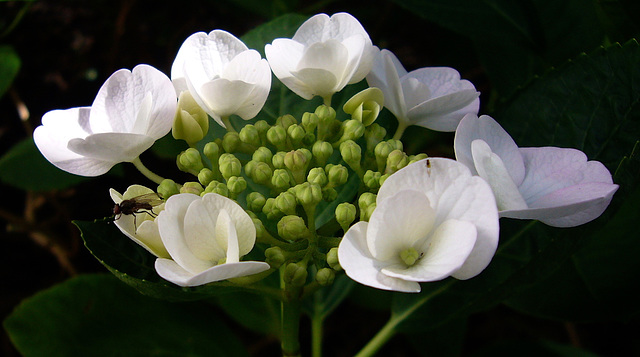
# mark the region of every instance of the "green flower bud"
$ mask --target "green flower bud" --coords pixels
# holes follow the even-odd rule
[[[268,198],[265,203],[263,207],[262,212],[266,215],[269,220],[273,220],[277,219],[283,215],[282,211],[279,210],[276,206],[275,202],[275,198]]]
[[[254,212],[261,212],[266,202],[266,199],[261,193],[253,191],[255,192],[251,192],[246,196],[246,200],[248,209]]]
[[[275,199],[275,204],[278,209],[285,214],[290,215],[295,215],[296,213],[297,200],[295,195],[287,191],[286,191],[279,194]]]
[[[286,215],[279,220],[277,224],[278,235],[282,238],[289,241],[297,241],[303,239],[309,235],[309,231],[304,221],[301,217],[294,215]]]
[[[247,183],[243,176],[231,176],[227,181],[227,185],[229,192],[235,195],[239,194],[247,188]]]
[[[342,143],[343,141],[350,140],[356,140],[364,135],[365,130],[365,126],[358,120],[351,119],[343,122],[341,130],[342,130],[342,135],[338,142],[338,143]]]
[[[333,270],[338,271],[342,270],[342,268],[339,263],[338,256],[338,249],[339,248],[335,247],[330,249],[327,253],[326,258],[327,263]]]
[[[209,129],[209,119],[207,114],[196,102],[189,91],[182,91],[179,97],[176,115],[172,127],[172,136],[176,139],[180,139],[185,140],[188,144],[193,144],[203,139]]]
[[[292,178],[288,170],[284,169],[276,169],[273,173],[271,180],[272,185],[279,190],[282,191],[286,190],[291,187]]]
[[[251,218],[253,223],[256,230],[256,238],[260,238],[265,234],[266,230],[262,222],[253,211],[247,211],[248,214]]]
[[[367,150],[373,151],[376,146],[383,140],[387,132],[385,128],[375,123],[366,128],[364,136],[365,136]]]
[[[252,160],[269,164],[271,164],[273,156],[272,152],[267,147],[261,146],[256,149],[252,156]]]
[[[306,134],[306,133],[303,127],[296,124],[291,124],[287,129],[287,134],[290,139],[292,144],[295,147],[299,146]]]
[[[314,113],[305,112],[302,117],[301,123],[307,133],[312,133],[316,128],[318,124],[319,120],[318,116]]]
[[[242,142],[241,141],[238,133],[236,132],[227,132],[224,136],[222,142],[222,146],[224,150],[226,153],[230,153],[237,152]]]
[[[384,102],[384,96],[380,88],[370,87],[358,93],[351,98],[344,104],[343,109],[345,113],[350,114],[353,119],[360,121],[363,125],[368,126],[374,122],[383,106]]]
[[[403,151],[403,144],[400,140],[392,139],[387,140],[387,141],[391,146],[394,150],[398,150]]]
[[[335,212],[336,220],[340,225],[344,232],[346,232],[351,224],[355,220],[357,211],[355,206],[351,203],[343,202],[336,207]]]
[[[378,167],[378,171],[383,172],[385,169],[388,155],[395,149],[388,142],[384,141],[377,144],[374,150],[376,161]]]
[[[286,144],[287,134],[285,129],[281,126],[272,126],[267,132],[267,139],[270,143],[278,148],[278,150],[285,150]]]
[[[265,252],[266,263],[267,263],[273,268],[278,268],[286,261],[285,252],[279,247],[275,246],[266,249]]]
[[[333,152],[333,148],[331,144],[327,142],[323,141],[318,141],[313,144],[312,150],[312,154],[315,159],[318,166],[324,166],[327,161]]]
[[[352,140],[346,140],[340,144],[340,152],[343,159],[352,169],[356,172],[360,170],[361,151],[361,147]]]
[[[379,185],[382,186],[384,182],[391,174],[384,174],[383,176],[382,174],[379,180]]]
[[[314,113],[318,118],[319,122],[330,122],[336,119],[336,113],[335,111],[332,107],[324,105],[319,105],[316,109]]]
[[[339,165],[332,165],[328,171],[328,178],[329,182],[333,187],[342,185],[346,183],[348,179],[348,172],[347,168],[342,165],[338,164]]]
[[[203,153],[208,160],[214,165],[217,164],[219,157],[220,153],[220,149],[218,145],[214,142],[209,142],[204,146],[203,151]]]
[[[283,169],[286,167],[284,163],[284,159],[286,155],[286,152],[281,151],[274,153],[272,160],[272,164],[275,169]]]
[[[390,174],[394,173],[407,165],[409,161],[406,154],[400,150],[396,149],[390,153],[387,159],[385,172]]]
[[[250,160],[245,164],[243,168],[246,175],[249,177],[253,178],[252,176],[256,166],[258,163],[258,161]]]
[[[335,278],[335,271],[331,269],[327,268],[323,268],[319,270],[318,270],[316,274],[315,278],[319,285],[324,286],[326,286],[332,284]]]
[[[198,181],[205,187],[212,181],[215,179],[213,171],[207,168],[202,168],[198,174]]]
[[[306,147],[310,147],[311,146],[316,142],[316,138],[315,134],[307,132],[304,137],[302,141],[302,145]]]
[[[336,199],[338,194],[336,190],[334,188],[330,187],[326,187],[322,189],[322,194],[323,200],[327,202],[331,202],[335,200]]]
[[[307,269],[305,264],[301,262],[296,263],[289,263],[285,268],[283,275],[283,279],[286,284],[296,287],[302,287],[306,282],[308,274]]]
[[[373,190],[377,189],[380,187],[380,183],[381,173],[376,171],[369,170],[368,169],[363,178],[363,181],[366,187]]]
[[[226,185],[226,184],[219,182],[214,180],[209,183],[204,190],[203,194],[210,193],[214,193],[219,194],[226,197],[229,197],[229,191]]]
[[[297,121],[293,115],[287,114],[276,119],[276,125],[280,126],[286,130],[292,125],[297,123]]]
[[[413,155],[409,156],[409,163],[407,164],[411,164],[424,159],[428,158],[428,155],[424,153],[420,153],[422,154]]]
[[[180,193],[180,186],[170,179],[164,179],[160,184],[158,187],[157,191],[160,196],[161,197],[166,200],[167,199],[172,195]]]
[[[199,182],[185,182],[183,186],[181,187],[180,192],[181,193],[190,193],[194,194],[199,195],[205,190]]]
[[[318,185],[307,182],[298,185],[294,187],[296,197],[298,201],[302,206],[306,206],[315,205],[321,201],[323,197],[321,187]]]
[[[313,167],[309,172],[307,176],[307,181],[310,183],[316,184],[322,187],[326,185],[328,181],[328,179],[325,172],[323,168],[319,167]]]
[[[238,135],[240,140],[244,143],[250,145],[257,147],[261,145],[261,142],[258,130],[254,125],[246,124],[240,131]]]
[[[178,167],[183,171],[193,173],[196,175],[204,167],[201,156],[197,149],[193,148],[189,148],[183,152],[178,156]]]
[[[220,171],[225,180],[227,180],[233,176],[240,176],[242,166],[240,162],[233,154],[226,153],[221,155],[218,162]]]
[[[362,211],[360,215],[362,221],[369,221],[370,218],[372,214],[376,207],[376,206],[375,202],[374,204],[368,206],[365,211]]]
[[[306,175],[306,169],[309,162],[309,159],[307,154],[308,150],[303,150],[299,149],[285,153],[284,161],[285,167],[289,169],[293,176],[295,182],[298,183],[304,182]]]
[[[252,161],[256,164],[252,168],[251,174],[250,176],[252,180],[256,183],[263,185],[267,184],[271,181],[273,173],[271,167],[266,163],[262,162],[258,162]]]
[[[374,194],[369,192],[364,192],[366,193],[361,194],[358,200],[358,204],[361,214],[361,220],[363,220],[362,217],[363,212],[366,212],[368,207],[376,204],[376,197],[378,197]]]
[[[261,141],[261,145],[265,145],[267,141],[266,135],[271,126],[264,120],[258,120],[254,125],[256,128],[258,132]]]

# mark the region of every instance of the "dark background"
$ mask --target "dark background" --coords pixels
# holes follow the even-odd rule
[[[492,87],[468,40],[452,32],[425,21],[391,1],[322,1],[308,5],[289,4],[281,8],[274,7],[270,14],[249,11],[232,1],[191,1],[169,2],[140,0],[136,1],[72,1],[0,2],[0,23],[5,27],[18,16],[23,16],[18,24],[0,43],[12,45],[22,59],[21,69],[10,91],[0,99],[0,155],[30,135],[44,113],[50,110],[89,105],[105,79],[117,69],[133,67],[141,63],[149,64],[168,74],[175,55],[183,40],[194,32],[224,29],[238,36],[280,14],[290,10],[307,15],[348,11],[360,20],[376,45],[393,51],[408,70],[426,66],[449,66],[458,69],[463,77],[472,81],[483,94],[482,103]],[[0,206],[0,251],[2,255],[0,266],[0,318],[4,319],[21,300],[77,274],[106,271],[84,247],[72,220],[89,220],[110,215],[112,203],[106,192],[110,186],[122,190],[132,182],[141,181],[132,167],[123,165],[120,170],[128,176],[110,175],[84,181],[70,189],[44,192],[25,192],[0,183],[0,192],[4,193]],[[615,322],[583,323],[544,320],[520,314],[504,307],[472,316],[467,327],[465,344],[461,348],[463,355],[482,354],[483,348],[502,341],[535,340],[544,339],[580,347],[601,355],[627,355],[639,352],[637,324],[630,325]],[[353,352],[372,336],[388,318],[388,312],[364,309],[348,302],[328,319],[326,326],[326,355],[338,355],[342,345]],[[421,348],[398,336],[379,355],[399,356],[412,355]],[[254,355],[277,354],[277,343],[272,340],[261,340],[250,334],[244,337]],[[151,158],[148,165],[161,174],[176,172],[171,161],[155,161]],[[0,355],[18,355],[3,330],[1,337]],[[28,119],[22,121],[17,109],[21,102],[29,109]]]

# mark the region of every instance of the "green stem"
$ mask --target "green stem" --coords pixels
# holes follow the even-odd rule
[[[322,291],[317,291],[314,295],[314,309],[311,322],[312,344],[312,357],[322,357],[323,324],[324,320],[324,314],[322,314]]]
[[[164,178],[154,173],[147,168],[142,163],[139,157],[138,157],[132,161],[132,164],[146,177],[157,184],[160,184],[164,179]]]
[[[377,334],[367,344],[355,357],[366,357],[373,356],[389,339],[395,335],[397,326],[409,317],[429,300],[447,290],[450,286],[454,284],[457,280],[450,278],[450,281],[439,288],[427,294],[420,299],[416,301],[413,305],[398,313],[393,314],[389,320]]]
[[[393,137],[394,140],[400,140],[404,132],[409,125],[409,124],[401,120],[398,121],[398,126],[395,133]]]
[[[301,289],[285,284],[283,277],[284,275],[284,265],[280,272],[280,276],[281,286],[284,290],[284,298],[281,302],[281,347],[283,357],[295,357],[300,356],[299,333],[299,328],[301,313],[299,294]]]
[[[237,132],[231,123],[229,119],[229,117],[221,117],[222,122],[224,123],[227,130],[227,131],[232,132]]]

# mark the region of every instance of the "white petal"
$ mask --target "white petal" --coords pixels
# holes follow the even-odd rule
[[[502,161],[496,154],[492,152],[488,144],[482,140],[477,139],[472,142],[472,152],[474,163],[479,175],[489,183],[495,195],[497,206],[500,211],[507,210],[519,210],[528,208],[527,204],[512,179]]]
[[[376,288],[386,290],[409,292],[420,292],[420,285],[417,283],[394,278],[382,274],[380,270],[384,267],[384,264],[374,259],[371,255],[368,249],[366,240],[367,222],[358,222],[348,229],[338,248],[338,255],[340,264],[350,278],[362,284]]]
[[[255,226],[252,219],[241,206],[234,201],[226,197],[213,193],[203,195],[202,200],[209,212],[218,212],[223,210],[227,212],[233,222],[237,234],[239,250],[239,254],[241,257],[249,253],[253,248],[255,244],[256,234]]]
[[[305,21],[299,28],[292,39],[303,44],[308,45],[317,42],[322,42],[331,39],[336,39],[340,41],[353,35],[358,34],[368,37],[368,34],[356,18],[347,13],[336,13],[330,17],[325,14],[318,14]]]
[[[446,132],[455,131],[463,117],[469,114],[477,115],[480,104],[479,98],[477,98],[467,105],[457,110],[444,113],[435,114],[431,115],[425,119],[417,121],[416,125],[425,127],[432,130]]]
[[[216,235],[216,223],[220,212],[211,210],[210,211],[201,199],[195,201],[190,204],[185,214],[184,221],[184,237],[187,245],[194,256],[203,261],[208,261],[210,266],[216,265],[220,259],[226,258],[225,247],[221,246]]]
[[[175,262],[186,270],[194,274],[201,272],[212,266],[211,262],[204,261],[196,257],[187,244],[184,233],[185,227],[185,216],[189,205],[202,198],[197,195],[184,193],[171,196],[165,203],[165,209],[158,216],[156,220],[163,243],[170,255]]]
[[[393,262],[399,261],[400,252],[409,248],[417,248],[423,246],[431,233],[435,219],[435,213],[426,196],[421,192],[411,188],[407,188],[386,199],[378,201],[377,205],[369,221],[367,233],[367,243],[372,256],[377,260]]]
[[[298,71],[292,72],[296,80],[302,83],[304,83],[305,93],[309,93],[310,99],[317,95],[323,97],[334,93],[339,79],[332,73],[326,70],[322,69],[305,68]],[[284,81],[282,82],[288,85],[288,82]]]
[[[227,117],[235,113],[238,109],[248,98],[252,92],[254,85],[240,80],[235,80],[231,81],[223,78],[218,78],[206,83],[205,83],[198,89],[196,89],[206,106],[211,112],[215,113],[215,117]]]
[[[390,266],[382,269],[383,273],[389,276],[410,281],[425,282],[441,280],[449,276],[463,265],[474,247],[476,240],[476,229],[474,225],[468,222],[451,219],[444,222],[435,230],[426,245],[418,251],[424,255],[412,266],[408,268],[406,266]]]
[[[274,40],[272,43],[265,46],[265,55],[274,74],[280,79],[292,76],[291,71],[296,69],[298,63],[301,59],[304,52],[304,45],[290,39],[279,38]]]
[[[76,138],[69,141],[68,145],[68,149],[81,156],[114,163],[125,162],[130,162],[137,158],[140,154],[152,146],[154,142],[153,138],[145,135],[125,133],[100,133],[87,136],[85,139]]]
[[[516,144],[506,131],[491,117],[484,115],[478,118],[475,114],[467,114],[461,121],[456,131],[454,142],[454,148],[457,160],[468,166],[474,174],[477,174],[473,161],[471,150],[471,144],[475,139],[480,139],[487,143],[493,152],[497,154],[501,159],[515,184],[520,187],[525,175],[525,170],[522,155]]]
[[[158,258],[155,263],[155,268],[158,274],[163,278],[177,285],[185,287],[197,286],[206,284],[212,282],[220,281],[238,277],[252,275],[268,270],[270,267],[267,263],[252,261],[242,262],[231,264],[223,264],[212,267],[198,274],[193,274],[185,270],[173,260]]]
[[[460,91],[433,98],[419,104],[409,109],[407,115],[412,123],[425,123],[425,127],[429,122],[429,117],[440,117],[448,114],[452,112],[458,111],[468,106],[478,98],[479,94],[475,89],[465,89]],[[450,126],[444,127],[448,131],[452,131],[456,130],[457,122],[453,121]]]
[[[387,50],[382,50],[376,58],[373,68],[367,77],[367,81],[370,86],[379,88],[383,91],[385,104],[384,105],[398,118],[405,119],[407,110],[404,97],[402,86],[400,79],[406,72],[397,58],[394,54]]]
[[[237,233],[233,222],[226,210],[221,210],[216,223],[216,238],[222,247],[226,249],[225,256],[226,254],[226,264],[240,262],[240,259]]]

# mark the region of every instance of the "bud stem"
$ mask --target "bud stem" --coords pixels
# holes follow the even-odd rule
[[[398,126],[395,133],[393,137],[394,140],[400,140],[404,132],[407,128],[409,125],[403,121],[401,120],[398,121]]]
[[[154,173],[144,166],[141,161],[139,157],[138,157],[132,161],[132,164],[146,177],[152,181],[159,185],[164,179],[164,178]]]
[[[227,130],[227,131],[232,132],[237,132],[231,123],[229,119],[229,117],[221,117],[222,122],[224,123]]]

